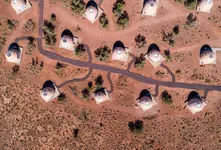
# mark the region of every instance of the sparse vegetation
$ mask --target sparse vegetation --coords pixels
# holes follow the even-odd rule
[[[27,50],[26,54],[31,55],[34,48],[35,50],[36,46],[36,45],[34,41],[36,40],[32,37],[28,37],[28,42],[29,40],[28,45],[28,52]]]
[[[175,1],[183,3],[185,7],[187,7],[189,9],[195,9],[197,4],[197,0],[173,0]]]
[[[55,66],[56,70],[59,70],[66,67],[68,65],[58,62],[57,61],[56,68]]]
[[[143,68],[145,64],[145,58],[143,52],[140,56],[135,58],[135,60],[134,67],[137,68]]]
[[[75,55],[79,55],[79,56],[83,55],[84,52],[85,54],[86,49],[84,45],[85,44],[78,44],[75,49]]]
[[[127,12],[122,10],[124,9],[123,8],[125,4],[126,4],[124,0],[117,0],[114,4],[112,10],[114,14],[117,18],[117,24],[119,28],[125,28],[127,25],[129,21],[129,17]]]
[[[170,51],[169,49],[165,50],[164,49],[164,54],[167,60],[171,60],[171,56]]]
[[[174,33],[165,33],[165,31],[162,32],[163,35],[162,40],[169,43],[169,45],[174,46],[175,42],[175,40],[173,34]]]
[[[169,95],[168,90],[167,92],[166,90],[162,92],[161,97],[164,103],[169,104],[169,105],[172,104],[173,100],[172,102],[172,97],[173,96]]]
[[[75,128],[73,134],[75,138],[77,138],[79,131],[79,129],[77,128]]]
[[[12,70],[14,74],[18,72],[19,72],[20,68],[19,65],[14,65],[12,68]]]
[[[105,46],[96,49],[95,52],[95,57],[100,61],[105,61],[109,58],[111,51],[111,50],[107,45],[103,45]]]
[[[136,46],[139,48],[143,47],[146,43],[146,38],[140,34],[138,34],[135,38]]]
[[[54,22],[45,20],[44,22],[43,31],[45,38],[44,36],[47,45],[50,46],[51,46],[55,45],[57,40],[56,38],[55,27],[56,27]]]
[[[165,76],[165,73],[160,71],[157,71],[155,74],[156,76],[163,77],[164,74]]]
[[[50,21],[54,23],[56,20],[56,16],[53,12],[50,17]]]
[[[84,11],[86,6],[85,2],[82,0],[71,0],[71,2],[70,6],[73,13],[78,15],[83,14]]]
[[[23,32],[27,32],[25,33],[30,32],[33,31],[31,32],[35,31],[36,27],[36,23],[31,19],[29,19],[25,24],[23,28]]]
[[[105,13],[102,13],[102,14],[99,19],[100,24],[103,28],[107,28],[109,23],[107,16]]]

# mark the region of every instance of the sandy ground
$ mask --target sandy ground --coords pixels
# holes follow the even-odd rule
[[[24,54],[18,74],[12,74],[13,64],[6,63],[4,56],[9,44],[19,37],[30,35],[38,38],[38,2],[32,2],[33,7],[17,17],[10,4],[0,1],[1,28],[0,35],[7,31],[6,43],[0,54],[0,137],[0,149],[6,150],[17,149],[66,149],[111,149],[116,150],[125,149],[129,150],[164,149],[206,149],[210,150],[221,149],[221,121],[220,117],[221,111],[221,93],[212,91],[208,93],[207,105],[203,111],[194,115],[184,108],[184,102],[191,91],[182,89],[159,87],[159,94],[156,98],[158,104],[148,111],[143,112],[136,106],[136,101],[142,89],[149,89],[151,94],[155,94],[155,86],[144,84],[118,74],[110,74],[115,89],[110,95],[112,100],[97,106],[92,97],[87,100],[82,99],[81,90],[87,87],[87,83],[94,80],[100,73],[104,78],[104,87],[110,90],[110,85],[107,79],[107,72],[93,70],[92,75],[85,81],[72,83],[59,89],[66,94],[67,100],[60,102],[56,100],[47,104],[40,98],[39,91],[44,81],[50,79],[58,85],[73,78],[80,78],[87,74],[88,69],[69,65],[60,70],[54,69],[57,62],[40,55],[37,48],[32,50],[32,55]],[[125,10],[129,13],[130,21],[128,26],[123,30],[117,30],[112,12],[112,7],[114,0],[104,0],[101,7],[107,15],[109,20],[109,26],[106,30],[101,28],[98,20],[94,25],[82,17],[73,15],[70,10],[63,6],[63,1],[58,1],[55,5],[45,0],[44,17],[47,20],[53,12],[57,17],[56,29],[57,41],[55,47],[49,48],[45,46],[47,50],[55,52],[63,56],[84,61],[89,60],[86,54],[80,57],[75,56],[72,52],[58,48],[61,33],[64,29],[68,29],[84,43],[90,47],[93,58],[93,63],[98,63],[126,69],[132,57],[125,63],[110,60],[101,63],[94,58],[94,50],[105,44],[112,48],[115,41],[121,40],[125,46],[130,47],[133,54],[137,56],[146,52],[150,43],[157,43],[162,52],[170,47],[172,60],[163,62],[176,75],[176,81],[188,83],[199,83],[215,85],[220,85],[221,67],[221,52],[217,52],[217,64],[200,68],[198,57],[200,47],[204,44],[209,44],[213,47],[221,47],[221,30],[220,26],[221,4],[220,0],[214,0],[214,5],[211,14],[199,13],[186,9],[182,5],[171,0],[161,0],[156,18],[140,16],[143,1],[126,0]],[[154,68],[150,63],[146,61],[145,68],[138,70],[132,67],[131,71],[159,80],[171,81],[171,77],[165,69],[161,67]],[[162,31],[171,32],[173,27],[178,23],[180,27],[180,33],[174,37],[176,42],[173,47],[162,41]],[[129,121],[134,121],[138,119],[144,120],[144,127],[142,133],[131,133],[127,125]],[[197,28],[184,28],[185,19],[191,12],[197,15],[198,21]],[[22,32],[25,23],[32,18],[37,25],[35,32],[27,33]],[[140,33],[146,37],[147,44],[139,49],[135,47],[134,37]],[[173,104],[168,106],[161,101],[160,94],[167,89],[172,96]],[[19,22],[13,32],[6,28],[6,19],[14,19]],[[79,134],[77,138],[73,137],[73,128],[79,128]],[[19,44],[27,51],[27,41],[20,41]],[[32,58],[38,58],[39,64],[32,66]],[[40,61],[44,61],[44,68],[40,67]],[[161,76],[156,75],[157,71],[164,72]],[[204,91],[197,91],[203,97]],[[77,26],[81,27],[81,31],[76,30]]]

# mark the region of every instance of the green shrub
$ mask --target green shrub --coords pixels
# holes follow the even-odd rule
[[[75,55],[80,55],[81,56],[84,52],[85,54],[86,49],[84,45],[85,44],[78,44],[76,48],[75,49]]]
[[[140,34],[138,34],[135,38],[136,46],[139,48],[143,47],[146,43],[146,38]]]
[[[139,55],[141,56],[135,58],[135,60],[134,67],[137,68],[143,68],[145,64],[145,58],[143,54]]]
[[[25,24],[23,28],[23,31],[26,32],[35,31],[36,27],[36,23],[31,19],[29,19]]]
[[[72,0],[70,5],[72,6],[70,6],[72,11],[74,14],[79,14],[77,15],[83,14],[83,13],[85,9],[86,5],[83,0]]]
[[[124,28],[128,25],[129,19],[128,13],[125,11],[124,12],[120,14],[119,18],[117,19],[117,23],[119,27]]]
[[[134,122],[130,121],[128,124],[129,129],[133,132],[138,132],[138,133],[142,131],[143,129],[143,121],[141,120],[137,120]]]
[[[90,91],[86,88],[85,88],[80,92],[82,93],[82,97],[85,99],[88,99],[90,96]]]
[[[166,90],[162,92],[161,97],[164,103],[168,104],[172,104],[173,100],[172,102],[172,97],[173,96],[169,95],[168,90],[167,92]]]
[[[56,44],[57,39],[56,38],[55,27],[56,27],[54,23],[50,21],[45,20],[44,22],[43,31],[44,36],[46,43],[46,45],[52,46]]]
[[[58,96],[58,101],[63,101],[67,99],[66,94],[62,93]]]
[[[102,75],[98,75],[98,76],[95,80],[95,84],[97,87],[98,88],[102,87],[104,81],[102,77]]]
[[[125,1],[123,0],[118,0],[114,3],[113,8],[112,10],[115,15],[118,16],[122,13],[123,8],[125,4]]]
[[[173,33],[177,35],[178,35],[180,31],[179,30],[179,25],[175,25],[173,28]]]
[[[12,20],[10,19],[7,20],[7,25],[8,29],[13,30],[15,29],[17,24],[18,24],[18,21],[13,19]]]
[[[105,46],[96,49],[95,52],[95,57],[100,61],[105,61],[109,58],[111,51],[111,50],[107,45],[103,45]]]
[[[105,13],[102,13],[102,14],[99,19],[100,24],[103,28],[107,28],[109,23],[108,19]]]
[[[190,26],[194,26],[196,24],[197,18],[196,16],[195,16],[191,13],[187,16],[186,25]]]

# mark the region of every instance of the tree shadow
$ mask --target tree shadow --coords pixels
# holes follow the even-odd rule
[[[206,44],[202,46],[200,50],[200,55],[205,52],[210,51],[212,52],[212,48],[207,44]]]
[[[159,46],[156,44],[155,43],[151,44],[148,48],[147,54],[148,53],[152,51],[152,50],[156,50],[160,52]]]
[[[145,96],[148,97],[152,97],[149,91],[150,90],[144,89],[140,92],[139,98],[138,96],[137,100],[140,99]]]
[[[125,47],[122,41],[119,40],[115,42],[113,46],[113,50],[118,47],[120,47],[124,49],[125,49]]]
[[[186,99],[185,103],[190,101],[191,99],[191,103],[195,103],[197,101],[201,100],[201,98],[199,94],[200,93],[198,93],[195,91],[191,91],[188,96],[187,101]]]
[[[20,53],[20,49],[18,44],[14,42],[10,44],[8,50],[12,50],[16,51]]]
[[[61,39],[63,36],[70,36],[72,39],[74,36],[70,30],[69,29],[65,29],[62,33],[61,35]]]
[[[98,9],[97,3],[93,0],[89,0],[87,4],[86,5],[86,9],[91,6],[92,7],[94,7]]]
[[[47,80],[43,85],[42,89],[43,89],[47,87],[53,88],[55,91],[54,82],[50,81],[52,80]]]

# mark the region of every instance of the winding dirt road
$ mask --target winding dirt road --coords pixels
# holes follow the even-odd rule
[[[130,72],[129,69],[126,70],[109,66],[105,65],[97,64],[90,62],[92,61],[86,62],[84,62],[79,60],[75,60],[65,57],[62,56],[52,52],[44,50],[42,44],[43,31],[42,28],[44,21],[44,0],[38,0],[39,4],[39,27],[38,31],[39,35],[39,38],[37,38],[37,43],[39,51],[41,54],[51,59],[62,62],[81,67],[87,67],[91,70],[93,69],[100,70],[108,72],[108,74],[112,73],[115,73],[123,75],[133,79],[147,84],[156,85],[157,87],[162,86],[173,88],[189,89],[193,90],[203,90],[207,92],[210,91],[221,91],[221,86],[211,85],[198,84],[188,83],[175,82],[175,77],[170,73],[172,76],[173,82],[156,80],[139,74],[138,73]],[[77,81],[77,79],[73,79],[65,82],[60,85],[59,87],[61,87],[72,82]],[[90,75],[90,71],[89,70],[89,74],[82,79],[85,79]],[[89,58],[93,58],[92,57],[89,51]],[[110,80],[110,76],[108,75],[108,80]],[[132,64],[128,65],[131,66],[131,65]],[[112,83],[112,82],[113,81],[109,82]],[[169,69],[168,67],[167,70]]]

